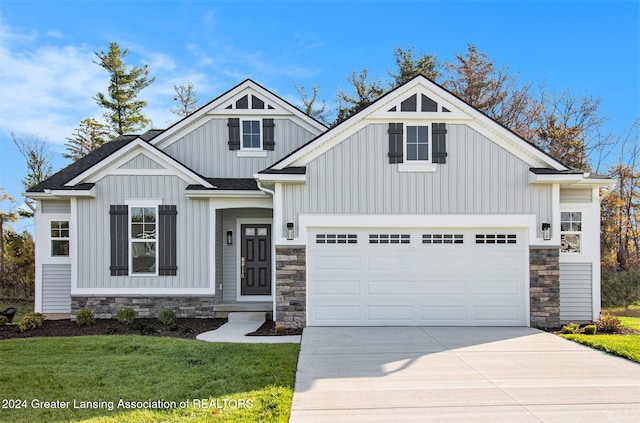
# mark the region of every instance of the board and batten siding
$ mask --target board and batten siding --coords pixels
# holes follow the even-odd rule
[[[148,176],[110,175],[96,182],[96,199],[79,198],[77,202],[78,216],[78,288],[164,288],[168,289],[193,288],[209,288],[210,245],[209,238],[210,225],[208,201],[188,199],[184,194],[187,183],[178,177],[152,175]],[[110,220],[109,211],[110,205],[125,204],[125,199],[162,199],[162,205],[177,205],[177,264],[178,268],[176,276],[111,276],[109,268],[110,264]]]
[[[163,169],[165,168],[144,154],[140,154],[135,157],[118,168],[123,169]]]
[[[551,220],[552,191],[550,186],[529,184],[529,165],[482,135],[465,125],[447,124],[447,143],[448,155],[446,164],[439,164],[436,172],[398,172],[398,164],[388,164],[388,125],[373,122],[338,145],[307,164],[307,183],[303,185],[283,185],[283,223],[292,220],[296,221],[300,213],[345,214],[534,214],[538,216],[538,222]]]
[[[572,322],[591,321],[593,316],[592,311],[592,263],[560,263],[560,318],[561,322]]]
[[[41,203],[41,212],[49,214],[60,214],[71,213],[70,201],[57,201],[43,200]]]
[[[42,264],[42,313],[70,313],[71,299],[71,264]]]
[[[165,152],[201,175],[209,177],[230,178],[250,178],[254,174],[268,167],[314,137],[312,133],[298,125],[290,119],[274,119],[274,130],[275,150],[266,152],[266,157],[238,157],[238,151],[230,151],[228,145],[229,137],[227,124],[229,120],[214,118],[165,148]]]
[[[237,232],[236,227],[237,219],[263,219],[272,217],[272,210],[266,209],[252,208],[254,209],[225,209],[222,211],[223,215],[223,232],[225,237],[228,230],[233,230],[233,244],[229,245],[224,241],[222,252],[223,254],[222,266],[223,270],[222,274],[223,286],[223,302],[233,302],[237,301],[237,287],[239,263],[237,250],[241,239],[241,234]]]

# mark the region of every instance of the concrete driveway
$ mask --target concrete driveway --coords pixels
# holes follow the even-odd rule
[[[364,328],[306,328],[303,334],[290,422],[519,422],[640,422],[640,365],[562,339],[551,334],[528,328],[444,328],[440,327]]]

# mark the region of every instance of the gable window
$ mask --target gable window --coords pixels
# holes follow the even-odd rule
[[[561,246],[560,253],[581,253],[582,218],[582,212],[561,212]]]
[[[261,141],[260,120],[242,120],[242,149],[262,149]]]
[[[130,228],[131,274],[155,274],[157,266],[157,207],[130,207]]]
[[[50,222],[51,238],[51,257],[69,257],[69,220],[56,220]]]
[[[407,126],[406,131],[406,140],[405,144],[406,156],[407,161],[416,161],[427,162],[430,160],[429,145],[429,126]]]

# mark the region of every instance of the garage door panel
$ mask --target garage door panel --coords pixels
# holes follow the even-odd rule
[[[527,293],[526,239],[523,231],[483,231],[482,243],[476,243],[476,229],[457,229],[450,231],[422,229],[349,229],[349,233],[357,234],[357,241],[344,245],[319,245],[312,242],[309,246],[308,289],[308,325],[379,325],[526,325]],[[369,234],[400,233],[410,236],[410,244],[371,244]],[[429,234],[460,234],[455,244],[438,243],[437,235],[423,236]],[[490,244],[492,234],[510,233],[512,243]],[[324,228],[323,233],[331,232]],[[311,240],[316,239],[312,232]]]

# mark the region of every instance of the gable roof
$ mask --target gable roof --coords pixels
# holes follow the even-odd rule
[[[213,115],[222,116],[237,117],[239,109],[228,109],[229,104],[237,100],[248,93],[258,95],[261,99],[269,101],[270,105],[253,113],[268,116],[296,116],[303,125],[311,132],[316,134],[326,131],[327,127],[322,123],[302,111],[287,101],[250,79],[247,79],[200,108],[190,115],[175,123],[153,139],[151,143],[159,147],[164,148],[179,139],[185,131],[189,131],[199,121]],[[240,112],[252,112],[249,109]]]
[[[457,121],[467,123],[521,158],[525,157],[532,167],[547,167],[560,171],[569,170],[568,166],[555,159],[539,148],[458,97],[443,87],[423,75],[418,75],[406,83],[387,92],[372,103],[332,128],[303,145],[272,165],[266,170],[282,170],[286,168],[304,166],[366,125],[365,119],[384,121],[400,120],[404,118],[401,112],[392,117],[386,112],[391,105],[404,97],[416,92],[426,92],[446,104],[448,108],[455,109],[457,113],[438,113],[437,121]]]

